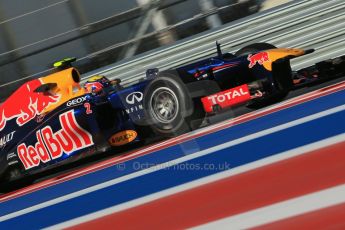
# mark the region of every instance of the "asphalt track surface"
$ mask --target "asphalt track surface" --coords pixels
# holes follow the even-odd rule
[[[2,196],[0,200],[0,229],[20,228],[25,222],[26,229],[33,229],[49,227],[62,228],[73,226],[77,228],[91,228],[97,226],[115,226],[132,228],[149,226],[177,228],[198,226],[205,227],[217,227],[228,226],[249,228],[262,226],[272,228],[283,226],[292,226],[297,222],[310,227],[310,218],[321,215],[334,221],[343,219],[341,215],[330,216],[325,208],[332,212],[344,210],[343,201],[339,195],[343,190],[344,176],[340,169],[344,167],[344,159],[343,155],[345,126],[343,122],[345,115],[345,77],[325,83],[291,92],[285,102],[256,111],[245,108],[234,109],[233,114],[235,118],[165,141],[118,156],[110,156],[76,169],[61,173],[36,184]],[[337,198],[321,204],[305,205],[308,209],[302,211],[291,199],[300,199],[298,203],[307,203],[314,197],[327,197],[327,193]],[[282,210],[268,220],[245,221],[251,215],[262,216],[271,210]],[[284,210],[285,206],[283,202],[291,202],[292,210]],[[298,219],[290,219],[294,213],[298,213]],[[328,164],[333,167],[321,167]],[[332,159],[328,156],[332,151]],[[264,206],[267,210],[260,210]],[[322,210],[316,212],[317,207]],[[318,179],[314,180],[316,174]]]

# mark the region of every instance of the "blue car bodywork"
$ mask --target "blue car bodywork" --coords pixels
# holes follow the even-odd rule
[[[181,66],[171,70],[161,72],[156,69],[147,70],[147,75],[137,83],[125,88],[119,85],[111,85],[103,89],[101,94],[85,91],[79,84],[80,76],[76,69],[72,67],[59,73],[60,75],[53,74],[42,78],[35,82],[28,82],[1,106],[0,137],[0,173],[2,182],[15,180],[24,176],[44,171],[75,160],[101,152],[111,147],[128,149],[135,143],[143,141],[155,132],[142,132],[141,127],[155,127],[159,121],[154,119],[155,103],[154,92],[158,92],[165,96],[171,96],[166,104],[170,103],[173,98],[180,102],[174,123],[161,125],[157,130],[172,129],[182,125],[179,121],[188,122],[214,114],[220,109],[226,109],[233,98],[224,105],[217,102],[217,96],[230,95],[228,90],[236,89],[245,85],[246,92],[236,90],[231,92],[247,94],[245,99],[240,103],[249,103],[256,100],[260,101],[269,96],[288,91],[293,84],[289,59],[308,53],[298,49],[272,49],[264,52],[260,51],[242,55],[223,54],[219,51],[217,56]],[[11,106],[22,97],[27,98],[18,106]],[[257,99],[257,92],[263,92]],[[184,114],[178,110],[188,110]],[[183,132],[190,130],[184,127]],[[35,88],[29,88],[36,83]],[[169,89],[160,92],[161,89]]]

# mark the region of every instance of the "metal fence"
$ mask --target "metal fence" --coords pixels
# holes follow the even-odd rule
[[[217,27],[224,23],[253,14],[262,8],[264,0],[238,0],[234,1],[222,0],[132,0],[121,3],[110,0],[105,0],[98,9],[92,10],[97,3],[92,1],[53,0],[57,2],[51,4],[38,1],[31,4],[21,4],[10,1],[0,3],[0,30],[3,36],[0,37],[0,100],[4,100],[13,91],[25,81],[45,75],[50,73],[52,69],[48,69],[54,61],[63,57],[74,56],[78,57],[77,67],[83,73],[115,62],[163,45],[171,44],[175,41]],[[118,9],[117,4],[123,11]],[[107,9],[105,14],[103,9]]]
[[[175,67],[184,63],[215,54],[215,41],[219,41],[225,51],[233,52],[248,44],[256,42],[268,42],[280,47],[316,48],[316,52],[306,57],[294,59],[291,66],[295,69],[298,69],[328,58],[343,55],[345,50],[345,1],[341,0],[298,0],[254,15],[225,25],[218,29],[185,40],[168,47],[157,49],[135,58],[111,65],[83,75],[83,80],[94,74],[102,74],[111,78],[118,78],[122,79],[124,83],[130,84],[143,77],[147,69],[155,67],[163,70]]]

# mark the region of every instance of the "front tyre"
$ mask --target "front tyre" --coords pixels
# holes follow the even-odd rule
[[[188,92],[183,82],[179,79],[177,75],[170,73],[163,73],[158,77],[152,81],[145,92],[144,101],[145,114],[151,127],[155,133],[167,137],[176,136],[189,131],[190,129],[185,119],[192,108],[192,102]]]
[[[10,167],[4,174],[0,181],[0,193],[6,193],[23,187],[28,186],[34,183],[34,178],[31,176],[24,176],[22,175],[22,171],[20,167]]]
[[[288,95],[289,91],[288,89],[282,89],[265,98],[255,100],[250,104],[246,107],[253,109],[257,109],[276,103],[281,101]],[[277,47],[271,44],[267,43],[255,43],[250,45],[249,45],[239,50],[234,54],[237,56],[242,56],[254,53],[258,53],[258,52],[277,48]],[[291,72],[290,65],[286,66],[283,67],[285,68],[279,72],[289,73]],[[286,78],[290,78],[290,76],[286,76]],[[283,74],[279,73],[279,76]]]
[[[150,100],[150,110],[154,119],[160,123],[165,124],[169,126],[173,123],[177,116],[178,116],[180,108],[179,104],[179,100],[176,94],[172,89],[165,87],[158,87],[152,94]],[[169,127],[167,128],[171,128],[173,127]]]

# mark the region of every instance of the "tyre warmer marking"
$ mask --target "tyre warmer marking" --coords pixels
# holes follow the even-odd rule
[[[59,116],[59,120],[61,125],[61,129],[54,133],[50,126],[46,126],[40,130],[39,129],[36,133],[37,142],[32,147],[31,145],[27,146],[25,142],[18,145],[17,150],[18,156],[24,166],[25,170],[27,170],[40,165],[42,163],[46,163],[50,161],[61,157],[64,153],[69,154],[73,152],[94,145],[93,141],[92,136],[89,132],[82,128],[77,122],[74,115],[74,109],[64,113]]]

